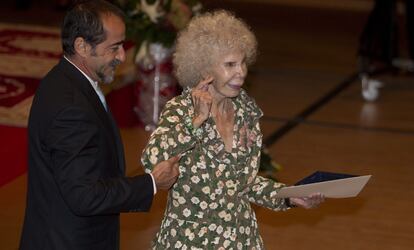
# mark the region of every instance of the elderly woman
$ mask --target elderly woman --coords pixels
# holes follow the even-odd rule
[[[179,248],[184,249],[260,249],[264,248],[251,202],[277,211],[284,210],[293,205],[308,208],[315,207],[323,201],[323,196],[318,194],[302,198],[279,199],[274,197],[284,185],[257,175],[259,166],[262,140],[259,123],[262,112],[253,100],[242,88],[247,72],[247,66],[255,60],[257,44],[255,37],[244,22],[224,10],[196,16],[178,37],[173,61],[179,83],[184,89],[181,95],[169,101],[161,115],[158,127],[151,136],[149,143],[144,150],[142,161],[147,171],[151,171],[156,164],[173,156],[181,155],[178,180],[169,192],[168,202],[161,228],[153,242],[153,249]]]

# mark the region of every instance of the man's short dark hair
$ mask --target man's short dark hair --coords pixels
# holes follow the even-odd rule
[[[114,15],[120,17],[123,21],[125,17],[123,12],[119,8],[104,0],[91,0],[87,1],[78,1],[71,10],[69,10],[64,19],[61,34],[63,53],[68,56],[75,55],[74,42],[77,37],[81,37],[93,48],[106,39],[106,34],[103,27],[102,16],[105,15]]]

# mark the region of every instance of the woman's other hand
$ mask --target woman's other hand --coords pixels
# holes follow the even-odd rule
[[[319,193],[315,193],[306,197],[294,198],[289,198],[289,200],[290,204],[297,207],[301,207],[307,209],[317,208],[321,203],[325,201],[325,198],[323,194]]]
[[[211,111],[212,98],[211,94],[209,92],[209,86],[213,80],[213,77],[209,77],[205,79],[204,79],[197,84],[192,90],[192,98],[194,106],[194,110],[193,125],[196,128],[200,127],[203,122],[209,117],[210,109]]]

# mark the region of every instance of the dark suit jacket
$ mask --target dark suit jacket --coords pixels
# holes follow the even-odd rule
[[[21,238],[20,249],[29,249],[44,250],[48,249],[61,250],[70,249],[77,250],[119,249],[119,213],[130,211],[146,211],[150,208],[153,196],[153,185],[150,175],[143,175],[128,178],[124,176],[125,168],[123,148],[118,129],[111,115],[104,108],[92,86],[82,73],[66,60],[62,59],[43,79],[35,95],[30,113],[28,129],[29,133],[29,159],[27,205],[24,224]]]

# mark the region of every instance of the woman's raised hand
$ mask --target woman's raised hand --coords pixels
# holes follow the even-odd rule
[[[209,117],[209,114],[211,109],[212,101],[212,97],[210,93],[209,92],[209,86],[213,80],[213,77],[208,77],[208,78],[201,80],[192,90],[192,98],[194,106],[194,116],[192,122],[193,122],[193,126],[196,128],[200,127],[203,122]]]

